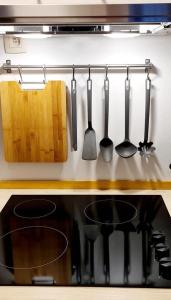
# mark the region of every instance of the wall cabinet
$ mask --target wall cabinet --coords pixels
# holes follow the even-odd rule
[[[61,4],[65,5],[70,4],[108,4],[114,4],[119,3],[117,4],[126,3],[166,3],[170,3],[170,1],[166,0],[121,0],[123,1],[115,0],[27,0],[27,2],[24,0],[6,0],[4,4],[4,0],[0,0],[0,5],[8,5],[23,4],[27,5],[32,4]]]

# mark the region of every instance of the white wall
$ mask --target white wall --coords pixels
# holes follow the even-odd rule
[[[133,158],[123,159],[119,157],[114,152],[113,162],[108,164],[103,162],[99,156],[97,161],[91,162],[83,161],[81,157],[84,132],[87,126],[86,95],[86,88],[87,72],[76,75],[78,88],[78,152],[71,151],[70,132],[70,128],[68,137],[69,143],[69,153],[68,162],[61,164],[8,163],[4,162],[2,144],[0,146],[0,179],[66,179],[85,180],[108,179],[146,179],[171,180],[171,172],[168,167],[171,162],[171,51],[171,36],[156,37],[141,37],[121,39],[113,39],[101,36],[71,36],[69,37],[62,37],[50,38],[42,40],[25,40],[27,53],[19,55],[5,55],[3,48],[3,41],[1,37],[0,42],[0,62],[4,63],[6,59],[11,59],[12,63],[27,64],[39,63],[52,64],[125,63],[144,63],[145,58],[150,58],[156,69],[154,73],[151,75],[153,87],[152,96],[152,108],[151,112],[152,122],[150,135],[156,147],[156,155],[146,162],[138,153]],[[109,130],[110,136],[114,141],[115,146],[122,141],[124,136],[124,84],[125,76],[124,72],[110,73],[110,123]],[[142,72],[133,72],[130,74],[131,80],[131,131],[130,135],[131,139],[136,145],[143,140],[144,122],[145,90],[145,74]],[[93,85],[93,126],[96,131],[98,144],[103,135],[103,106],[104,102],[103,97],[103,87],[104,73],[92,73]],[[55,73],[48,73],[48,79],[64,79],[70,90],[70,84],[71,74],[62,72],[59,74]],[[9,75],[10,80],[18,79],[18,73]],[[1,80],[7,80],[7,75],[1,75]]]

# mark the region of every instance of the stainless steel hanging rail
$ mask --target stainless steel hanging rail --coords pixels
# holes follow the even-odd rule
[[[2,65],[2,69],[8,71],[6,72],[10,72],[13,69],[40,69],[45,68],[46,70],[49,69],[90,69],[106,69],[107,66],[108,68],[108,70],[113,69],[128,69],[126,68],[133,69],[144,69],[142,68],[148,69],[152,69],[153,65],[148,58],[145,62],[145,64],[93,64],[87,65],[89,64],[83,65],[59,65],[12,65],[10,61],[6,61],[6,63]]]

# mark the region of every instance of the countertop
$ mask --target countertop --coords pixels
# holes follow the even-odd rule
[[[65,300],[117,300],[145,300],[171,300],[171,289],[129,288],[110,288],[70,287],[0,287],[0,300],[58,300],[56,299]],[[12,194],[44,194],[88,194],[121,194],[160,194],[163,198],[171,216],[171,190],[102,190],[54,190],[24,189],[7,189],[9,190],[2,189],[0,192],[0,211],[3,208]]]

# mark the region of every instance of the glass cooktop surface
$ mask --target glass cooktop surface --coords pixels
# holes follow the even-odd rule
[[[132,287],[171,288],[171,219],[161,195],[42,195],[12,195],[0,215],[0,285],[41,285],[64,286],[105,286]]]

